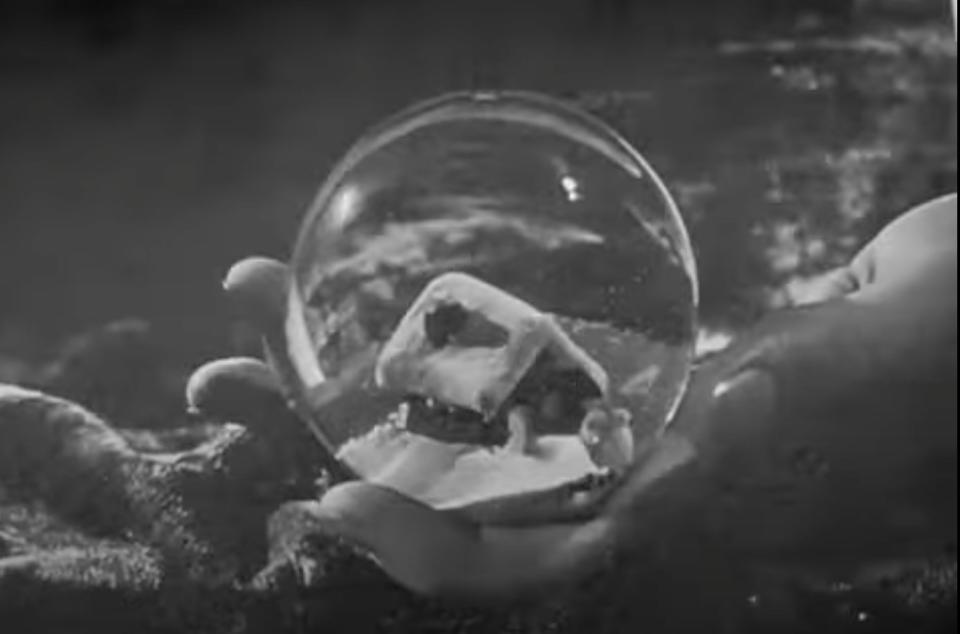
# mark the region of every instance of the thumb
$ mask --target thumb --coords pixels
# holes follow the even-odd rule
[[[880,380],[898,382],[956,369],[956,277],[957,273],[956,224],[956,196],[948,196],[917,207],[892,222],[855,257],[850,266],[827,278],[827,286],[819,299],[827,301],[774,315],[741,339],[740,344],[727,357],[739,358],[727,378],[733,379],[756,369],[769,375],[776,384],[778,400],[787,408],[802,407]],[[720,394],[729,390],[729,381],[717,387]]]
[[[788,310],[772,315],[739,338],[731,349],[724,354],[728,367],[713,391],[721,406],[724,402],[753,403],[788,411],[803,409],[855,388],[883,370],[880,366],[884,354],[883,345],[896,335],[887,327],[888,316],[860,307],[845,297],[817,305]]]
[[[714,445],[709,436],[719,434],[728,441],[760,435],[805,445],[850,449],[866,437],[874,437],[880,431],[876,426],[889,419],[891,440],[896,436],[896,412],[878,410],[880,403],[894,404],[893,396],[900,393],[905,400],[918,386],[931,385],[956,374],[956,330],[943,330],[935,317],[909,301],[869,304],[845,297],[825,304],[788,311],[775,315],[747,334],[725,355],[729,365],[713,390],[716,422],[704,427],[701,442]],[[851,411],[840,426],[830,412]],[[899,412],[901,420],[910,413]]]

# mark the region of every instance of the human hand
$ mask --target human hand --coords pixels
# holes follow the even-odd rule
[[[651,494],[635,495],[628,487],[615,502],[649,525],[650,513],[637,510],[638,505],[679,516],[681,503],[686,498],[685,516],[726,547],[770,557],[836,562],[952,544],[956,531],[956,196],[949,196],[919,206],[890,224],[846,266],[825,277],[818,293],[803,306],[772,314],[700,368],[670,433],[691,443],[699,475],[673,481],[658,503]]]
[[[865,528],[858,512],[883,510],[884,498],[913,463],[953,434],[953,471],[955,475],[956,433],[940,425],[912,450],[904,435],[913,436],[900,408],[879,419],[854,406],[871,400],[870,390],[948,369],[955,366],[956,202],[952,199],[935,202],[893,223],[845,269],[832,275],[817,305],[771,316],[695,373],[683,405],[668,433],[640,448],[636,466],[618,487],[585,492],[569,487],[441,512],[386,488],[359,481],[345,482],[330,489],[315,508],[322,525],[368,551],[390,576],[418,592],[479,598],[508,596],[586,574],[617,549],[683,525],[747,551],[829,555],[832,546],[852,547],[830,538]],[[274,372],[286,373],[281,356],[270,353],[283,344],[286,268],[275,261],[247,260],[234,267],[225,284],[228,293],[264,335],[272,368],[247,362],[240,381],[264,389],[281,389]],[[218,385],[237,385],[237,374],[209,372],[191,383],[190,402],[202,410],[217,406]],[[871,481],[874,495],[856,504],[860,476],[888,475]],[[878,419],[884,443],[879,450],[863,440],[876,434]],[[777,496],[785,491],[800,499],[785,505]]]

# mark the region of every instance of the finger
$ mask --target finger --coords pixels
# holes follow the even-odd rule
[[[847,396],[886,386],[912,383],[927,377],[939,377],[956,372],[956,288],[929,287],[930,280],[921,278],[897,294],[850,297],[773,315],[739,339],[726,356],[733,360],[727,375],[716,388],[715,396],[720,397],[740,390],[757,391],[756,385],[772,382],[778,409],[794,413],[813,410]]]
[[[188,380],[186,399],[191,411],[219,421],[239,423],[270,444],[283,455],[291,457],[304,448],[303,442],[310,439],[301,421],[287,403],[275,374],[265,363],[256,359],[238,357],[217,360],[206,364],[195,371]],[[333,460],[318,448],[318,456],[325,464]]]
[[[243,319],[250,323],[263,338],[265,353],[268,363],[280,375],[282,388],[284,379],[293,371],[285,361],[287,345],[285,331],[288,278],[288,267],[277,260],[260,257],[251,257],[234,264],[228,272],[223,283],[224,291]]]
[[[724,471],[755,472],[766,479],[787,456],[809,454],[817,457],[842,455],[863,444],[863,439],[877,433],[869,427],[877,422],[869,411],[869,394],[896,386],[896,376],[906,377],[883,346],[897,345],[898,332],[886,314],[873,312],[846,299],[775,314],[740,339],[724,357],[725,366],[712,392],[706,420],[693,435],[700,452],[712,461],[711,468]],[[832,413],[859,398],[864,406],[840,425]]]
[[[249,418],[267,420],[271,416],[287,411],[278,380],[272,370],[261,360],[242,357],[235,357],[212,361],[195,370],[188,380],[186,388],[186,400],[190,410],[217,419],[236,422],[246,422]]]
[[[330,475],[337,481],[354,479],[356,475],[350,468],[335,459],[336,450],[312,419],[313,414],[305,401],[290,387],[300,384],[304,378],[293,364],[289,353],[292,349],[286,338],[287,296],[289,280],[289,271],[287,266],[275,260],[259,257],[252,257],[239,262],[230,269],[223,283],[224,291],[240,312],[263,336],[267,363],[278,379],[277,384],[286,400],[288,413],[293,411],[321,446]],[[323,376],[318,373],[308,379],[318,386],[323,380]],[[302,351],[310,342],[298,342]]]
[[[643,540],[645,535],[656,541],[667,535],[691,534],[697,540],[707,539],[731,547],[742,542],[753,543],[758,537],[751,538],[748,531],[735,531],[730,516],[740,519],[738,512],[729,508],[731,486],[745,478],[772,481],[770,465],[774,442],[781,436],[776,429],[778,401],[775,386],[769,374],[756,371],[734,372],[743,352],[727,349],[696,369],[678,413],[661,437],[639,450],[638,457],[625,482],[614,495],[606,511],[613,516],[620,539]]]
[[[674,489],[703,492],[690,508],[700,507],[700,514],[690,514],[710,538],[728,548],[766,557],[801,557],[812,564],[889,553],[891,549],[927,548],[945,534],[955,534],[955,486],[950,486],[949,473],[955,473],[955,448],[951,459],[948,454],[956,447],[955,404],[942,412],[944,400],[927,388],[920,394],[910,385],[888,386],[867,394],[849,394],[840,402],[820,403],[817,411],[793,412],[779,408],[776,387],[767,373],[746,372],[717,399],[703,434],[696,441],[703,471],[701,479]],[[942,511],[953,508],[952,518]]]
[[[235,304],[242,316],[258,329],[264,335],[272,334],[282,328],[286,307],[286,295],[288,272],[286,265],[272,259],[260,257],[252,257],[240,261],[231,267],[223,282],[223,287],[229,299]]]
[[[287,309],[287,295],[289,271],[287,266],[275,260],[259,257],[252,257],[239,262],[230,269],[223,283],[225,292],[243,318],[253,325],[263,337],[265,355],[268,364],[279,377],[279,384],[284,393],[290,396],[288,387],[302,378],[290,360],[290,343],[286,335]],[[322,383],[324,377],[317,375],[309,377],[309,381],[314,384]],[[302,341],[304,347],[310,344]],[[305,364],[300,364],[302,371]]]
[[[272,259],[260,257],[251,257],[234,264],[228,272],[223,283],[224,291],[241,316],[257,330],[263,339],[264,353],[268,367],[278,379],[275,383],[279,392],[290,401],[289,385],[297,379],[296,372],[288,361],[287,350],[288,346],[285,330],[287,303],[288,269],[286,265]],[[262,374],[258,369],[254,374]]]
[[[715,494],[702,496],[713,519],[702,521],[726,535],[722,541],[758,551],[785,552],[791,548],[806,557],[831,556],[829,548],[859,533],[863,536],[847,549],[849,555],[859,548],[881,548],[890,543],[923,538],[927,528],[904,525],[943,507],[941,499],[921,501],[915,492],[904,497],[904,491],[927,490],[915,483],[936,481],[943,470],[936,458],[956,445],[955,361],[937,365],[931,355],[916,356],[912,346],[923,347],[924,327],[903,323],[895,310],[875,312],[845,300],[780,316],[769,331],[752,333],[745,343],[747,352],[733,350],[731,368],[721,367],[713,396],[694,437],[698,453],[705,461]],[[947,486],[941,488],[955,509],[955,498]]]
[[[425,595],[455,597],[473,600],[517,598],[518,594],[533,592],[581,576],[602,562],[611,549],[609,524],[603,519],[584,523],[522,527],[483,527],[468,521],[456,513],[439,511],[386,488],[359,482],[334,487],[321,500],[319,511],[327,529],[343,537],[368,553],[388,575],[411,590]]]
[[[217,360],[206,364],[195,371],[188,380],[186,398],[191,411],[219,421],[239,423],[252,432],[274,453],[273,459],[280,465],[298,473],[315,473],[317,468],[322,468],[326,477],[338,481],[355,477],[339,463],[333,453],[311,436],[310,429],[289,405],[273,370],[260,360],[238,357]]]
[[[812,300],[837,299],[818,305],[778,314],[741,338],[742,361],[732,374],[747,370],[762,370],[771,374],[784,407],[791,408],[856,389],[876,377],[903,378],[927,375],[935,367],[956,367],[956,196],[948,196],[916,207],[885,227],[846,267],[828,276]]]
[[[477,501],[454,509],[458,515],[470,521],[487,526],[521,526],[544,525],[554,523],[583,522],[595,517],[604,510],[605,505],[616,491],[621,481],[614,477],[604,478],[591,473],[568,483],[554,487]]]

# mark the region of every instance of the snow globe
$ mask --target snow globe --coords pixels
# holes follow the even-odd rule
[[[358,141],[332,171],[307,212],[292,256],[282,364],[295,405],[320,440],[350,474],[393,489],[436,508],[449,508],[581,482],[613,482],[628,470],[640,445],[668,426],[688,382],[695,339],[697,295],[695,263],[683,221],[667,189],[642,155],[602,122],[558,99],[522,92],[473,92],[447,95],[415,105],[381,123]]]

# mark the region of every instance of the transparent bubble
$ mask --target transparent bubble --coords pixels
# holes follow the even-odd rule
[[[577,482],[588,488],[613,481],[630,465],[638,446],[668,423],[683,393],[690,369],[695,330],[697,287],[691,247],[674,202],[647,162],[603,123],[559,101],[528,93],[453,94],[419,104],[386,121],[360,140],[331,173],[305,218],[293,257],[286,330],[285,366],[295,399],[316,435],[352,474],[385,485],[441,509]]]

